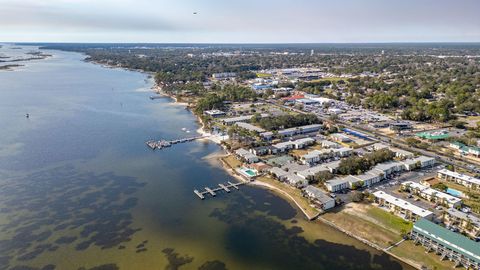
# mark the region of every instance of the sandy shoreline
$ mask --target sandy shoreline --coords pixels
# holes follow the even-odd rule
[[[196,118],[200,125],[196,132],[201,135],[206,136],[210,136],[202,140],[209,140],[219,145],[224,150],[224,154],[220,154],[220,152],[204,157],[207,159],[214,160],[219,164],[221,168],[234,178],[241,182],[246,182],[255,187],[267,189],[274,192],[279,196],[285,199],[296,206],[309,220],[315,219],[336,229],[348,236],[361,242],[377,250],[385,253],[408,265],[421,270],[420,266],[406,259],[397,256],[381,248],[367,240],[359,237],[352,233],[346,231],[332,223],[322,218],[318,218],[318,215],[312,218],[305,212],[297,201],[290,195],[286,192],[279,189],[267,183],[263,182],[257,180],[253,182],[248,181],[241,176],[233,169],[229,165],[224,162],[222,158],[231,155],[220,142],[220,141],[205,130],[205,124],[201,118],[192,111],[190,111]],[[162,91],[162,87],[153,79],[153,85],[150,89],[155,93],[167,97],[173,100],[172,105],[184,106],[188,109],[189,103],[179,102],[177,97]],[[153,76],[153,73],[140,70],[131,69],[120,67],[104,65],[104,64],[92,61],[90,62],[111,68],[119,68],[135,72],[139,72]]]
[[[421,266],[398,256],[365,239],[359,237],[352,233],[345,230],[333,223],[318,216],[320,215],[311,216],[303,210],[300,204],[288,193],[262,181],[256,180],[252,182],[248,181],[250,186],[267,189],[274,192],[281,197],[288,200],[296,206],[305,216],[308,220],[312,220],[316,219],[323,223],[328,225],[338,230],[346,235],[355,239],[379,251],[383,252],[396,259],[417,269],[421,269]],[[206,136],[211,136],[206,139],[216,143],[223,148],[226,154],[215,153],[213,156],[205,157],[211,159],[215,159],[221,164],[221,168],[226,171],[229,175],[242,182],[247,182],[247,180],[242,177],[238,173],[222,160],[222,158],[231,155],[220,143],[219,141],[212,139],[212,135],[205,130],[205,124],[200,117],[192,111],[191,112],[196,118],[200,125],[199,129],[195,130],[200,134]],[[158,84],[154,82],[155,85],[152,88],[156,93],[170,98],[178,105],[188,107],[188,104],[179,102],[175,96],[163,92]]]

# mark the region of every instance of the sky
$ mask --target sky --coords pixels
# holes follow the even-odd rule
[[[43,0],[0,0],[0,41],[7,42],[141,42],[164,43],[337,43],[362,42],[480,42],[480,0],[240,0]]]

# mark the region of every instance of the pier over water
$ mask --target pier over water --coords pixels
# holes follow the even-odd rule
[[[195,188],[194,192],[199,198],[203,200],[203,199],[207,198],[207,195],[211,195],[211,197],[215,197],[217,193],[217,192],[224,191],[228,193],[233,189],[239,190],[239,186],[247,184],[247,182],[242,182],[234,183],[228,182],[225,184],[218,184],[218,187],[213,188],[205,187],[205,191],[200,191],[196,189]]]
[[[201,135],[203,136],[198,136],[185,138],[173,140],[157,140],[159,141],[154,140],[150,140],[145,142],[147,146],[153,150],[159,149],[158,150],[169,147],[175,144],[190,142],[196,140],[206,138],[209,136],[205,135]]]

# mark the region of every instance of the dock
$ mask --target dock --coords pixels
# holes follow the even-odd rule
[[[245,182],[241,182],[235,183],[227,182],[227,184],[218,184],[218,187],[211,188],[207,187],[205,187],[203,191],[200,191],[196,189],[195,188],[194,193],[202,200],[204,200],[209,194],[212,198],[216,196],[218,192],[224,191],[228,193],[230,193],[230,192],[232,188],[238,190],[240,185],[248,184]]]
[[[149,140],[145,142],[147,146],[153,150],[160,150],[171,146],[175,144],[190,142],[196,140],[208,137],[209,136],[201,135],[203,136],[199,136],[184,138],[173,140]]]

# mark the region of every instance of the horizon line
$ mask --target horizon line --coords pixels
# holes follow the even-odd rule
[[[0,41],[0,44],[69,44],[167,44],[165,45],[173,44],[190,45],[188,44],[199,45],[311,45],[334,44],[480,44],[480,41],[391,41],[369,42],[141,42],[143,41],[135,42],[114,42],[116,41],[108,42],[84,41],[75,41],[71,42],[59,41]]]

